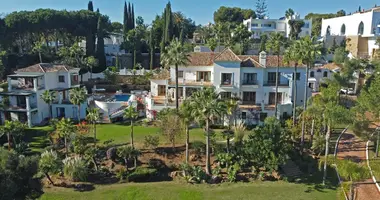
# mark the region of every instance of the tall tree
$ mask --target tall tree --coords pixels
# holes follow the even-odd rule
[[[104,23],[101,16],[100,15],[98,19],[97,32],[97,49],[96,47],[97,53],[96,51],[99,66],[102,68],[105,68],[106,66],[106,60],[104,47],[104,39],[106,34],[105,31],[106,31],[103,23]]]
[[[45,90],[40,96],[41,100],[42,99],[47,105],[48,103],[49,111],[50,118],[53,118],[52,109],[52,103],[54,102],[55,98],[56,98],[55,93],[54,91]]]
[[[150,57],[150,70],[153,70],[154,66],[155,49],[155,45],[154,34],[155,30],[153,26],[150,30],[149,39],[149,47],[150,53],[149,51]]]
[[[239,24],[243,22],[243,20],[248,19],[252,17],[254,20],[256,17],[256,13],[251,9],[244,9],[236,7],[228,7],[222,6],[216,11],[215,11],[213,15],[215,23],[230,23]]]
[[[68,139],[70,139],[76,132],[76,128],[72,123],[71,119],[69,118],[62,118],[57,124],[57,132],[59,135],[59,136],[64,138],[65,152],[67,156],[68,153]]]
[[[162,65],[166,67],[175,66],[175,71],[176,91],[176,95],[175,93],[176,99],[176,108],[178,112],[179,106],[179,99],[178,94],[179,96],[178,83],[178,67],[181,66],[187,66],[187,65],[189,61],[189,55],[186,53],[184,48],[180,41],[176,37],[169,45],[166,49],[166,52],[161,54],[161,61]]]
[[[256,5],[256,14],[258,19],[265,19],[263,18],[267,17],[267,5],[266,0],[257,0]]]
[[[88,6],[88,10],[93,12],[94,11],[93,6],[93,2],[91,1],[89,1]]]
[[[8,145],[8,149],[9,151],[12,147],[12,143],[14,147],[15,146],[16,146],[15,136],[21,134],[25,131],[26,127],[26,125],[18,121],[10,121],[6,120],[3,126],[0,126],[0,137],[1,137],[5,134],[7,135]],[[12,139],[13,137],[13,141]]]
[[[292,17],[295,13],[293,9],[289,8],[287,11],[286,9],[285,16],[287,19],[291,19]]]
[[[96,131],[96,125],[100,118],[99,111],[99,109],[95,108],[90,108],[89,110],[88,108],[88,113],[86,117],[86,118],[92,125],[92,129],[94,136],[94,145],[95,147],[97,142]]]
[[[128,26],[128,9],[126,1],[124,3],[123,21],[123,36],[125,36],[128,32],[129,31]]]
[[[299,44],[300,52],[299,50],[300,59],[306,66],[306,79],[304,80],[308,80],[309,74],[309,68],[313,66],[315,61],[321,54],[321,43],[317,42],[315,37],[309,38],[311,37],[307,36],[299,40]],[[304,110],[305,112],[307,107],[308,87],[308,81],[305,81],[304,97],[303,101],[304,105]],[[305,115],[301,115],[303,116],[302,125],[302,130],[301,145],[303,148],[305,136]]]
[[[185,160],[187,164],[189,161],[189,127],[190,125],[194,120],[192,113],[192,110],[191,103],[189,100],[185,100],[182,104],[180,108],[180,116],[182,120],[182,123],[185,127],[186,141],[186,147]]]
[[[211,87],[207,88],[204,88],[194,93],[193,92],[191,104],[193,115],[197,121],[205,126],[206,138],[206,173],[211,175],[210,150],[210,123],[217,117],[222,117],[226,112],[226,106],[223,100],[219,98],[219,94],[216,93],[215,88]]]
[[[86,54],[87,56],[94,55],[95,51],[95,39],[96,41],[94,29],[96,26],[96,21],[93,19],[89,21],[92,27],[95,27],[90,29],[89,29],[87,34],[86,37]],[[94,11],[93,4],[93,2],[91,1],[89,1],[88,6],[88,10],[92,12]]]
[[[173,27],[174,29],[173,22],[173,15],[170,2],[168,2],[164,11],[163,18],[164,16],[164,23],[162,40],[161,45],[161,52],[163,52],[165,51],[165,47],[171,42],[173,35]]]
[[[252,33],[248,30],[247,26],[246,26],[242,23],[236,27],[233,32],[234,34],[233,38],[235,41],[240,43],[241,49],[241,54],[244,54],[244,51],[248,48],[249,40],[250,36],[251,38]]]
[[[128,119],[130,119],[131,127],[131,132],[130,136],[131,142],[131,146],[134,150],[134,120],[136,120],[138,117],[138,113],[136,109],[136,108],[131,105],[132,106],[130,106],[124,110],[124,117]],[[137,165],[137,161],[135,157],[135,164],[134,162],[135,168]]]
[[[294,39],[297,40],[299,35],[299,33],[301,33],[303,25],[304,27],[305,22],[302,20],[289,20],[289,24],[291,29],[290,30],[289,37],[294,40]]]
[[[280,81],[279,76],[279,69],[281,62],[280,64],[280,59],[281,47],[282,49],[285,45],[285,38],[282,33],[278,32],[273,32],[270,36],[268,41],[266,45],[267,50],[272,52],[275,55],[277,55],[277,61],[276,76],[276,80],[275,87],[276,85],[275,104],[275,113],[276,119],[278,116],[278,112],[277,114],[278,108],[278,85]]]
[[[77,115],[78,124],[80,122],[81,116],[81,104],[85,103],[87,98],[86,96],[86,92],[84,86],[83,88],[79,87],[77,87],[71,90],[70,91],[70,102],[73,104],[78,106]]]

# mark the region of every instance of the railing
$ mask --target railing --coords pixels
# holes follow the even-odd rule
[[[221,86],[227,86],[228,87],[233,85],[232,82],[233,81],[222,81],[220,85]]]
[[[258,81],[256,80],[243,80],[242,86],[243,85],[258,85]]]
[[[265,81],[263,85],[266,86],[276,86],[276,81]],[[289,81],[285,80],[287,81],[278,81],[278,86],[289,86]]]

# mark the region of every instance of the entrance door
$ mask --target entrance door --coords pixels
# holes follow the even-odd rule
[[[164,85],[158,85],[158,96],[166,96],[166,86]]]

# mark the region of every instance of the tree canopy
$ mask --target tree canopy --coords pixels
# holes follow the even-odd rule
[[[249,19],[250,17],[255,18],[256,18],[256,16],[255,11],[254,11],[251,9],[244,9],[237,7],[229,7],[221,6],[218,10],[214,12],[214,19],[215,23],[223,23],[227,22],[234,23],[242,23],[244,19]]]

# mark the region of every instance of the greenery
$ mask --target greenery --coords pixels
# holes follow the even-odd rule
[[[144,147],[149,148],[156,149],[156,148],[159,144],[159,136],[156,136],[148,135],[144,137]]]
[[[62,163],[59,159],[57,153],[51,150],[52,151],[45,151],[45,152],[41,154],[41,157],[39,161],[39,169],[48,179],[53,186],[54,184],[49,174],[54,174],[59,172],[61,168]]]
[[[256,16],[255,12],[251,9],[244,9],[236,7],[229,7],[221,6],[218,10],[213,13],[215,23],[233,23],[238,24],[242,23],[243,20],[248,19],[252,17],[254,20],[256,17]]]
[[[70,178],[73,181],[86,181],[88,174],[88,170],[86,164],[86,163],[81,157],[75,156],[77,157],[68,157],[62,161],[64,165],[63,170],[65,176]]]

